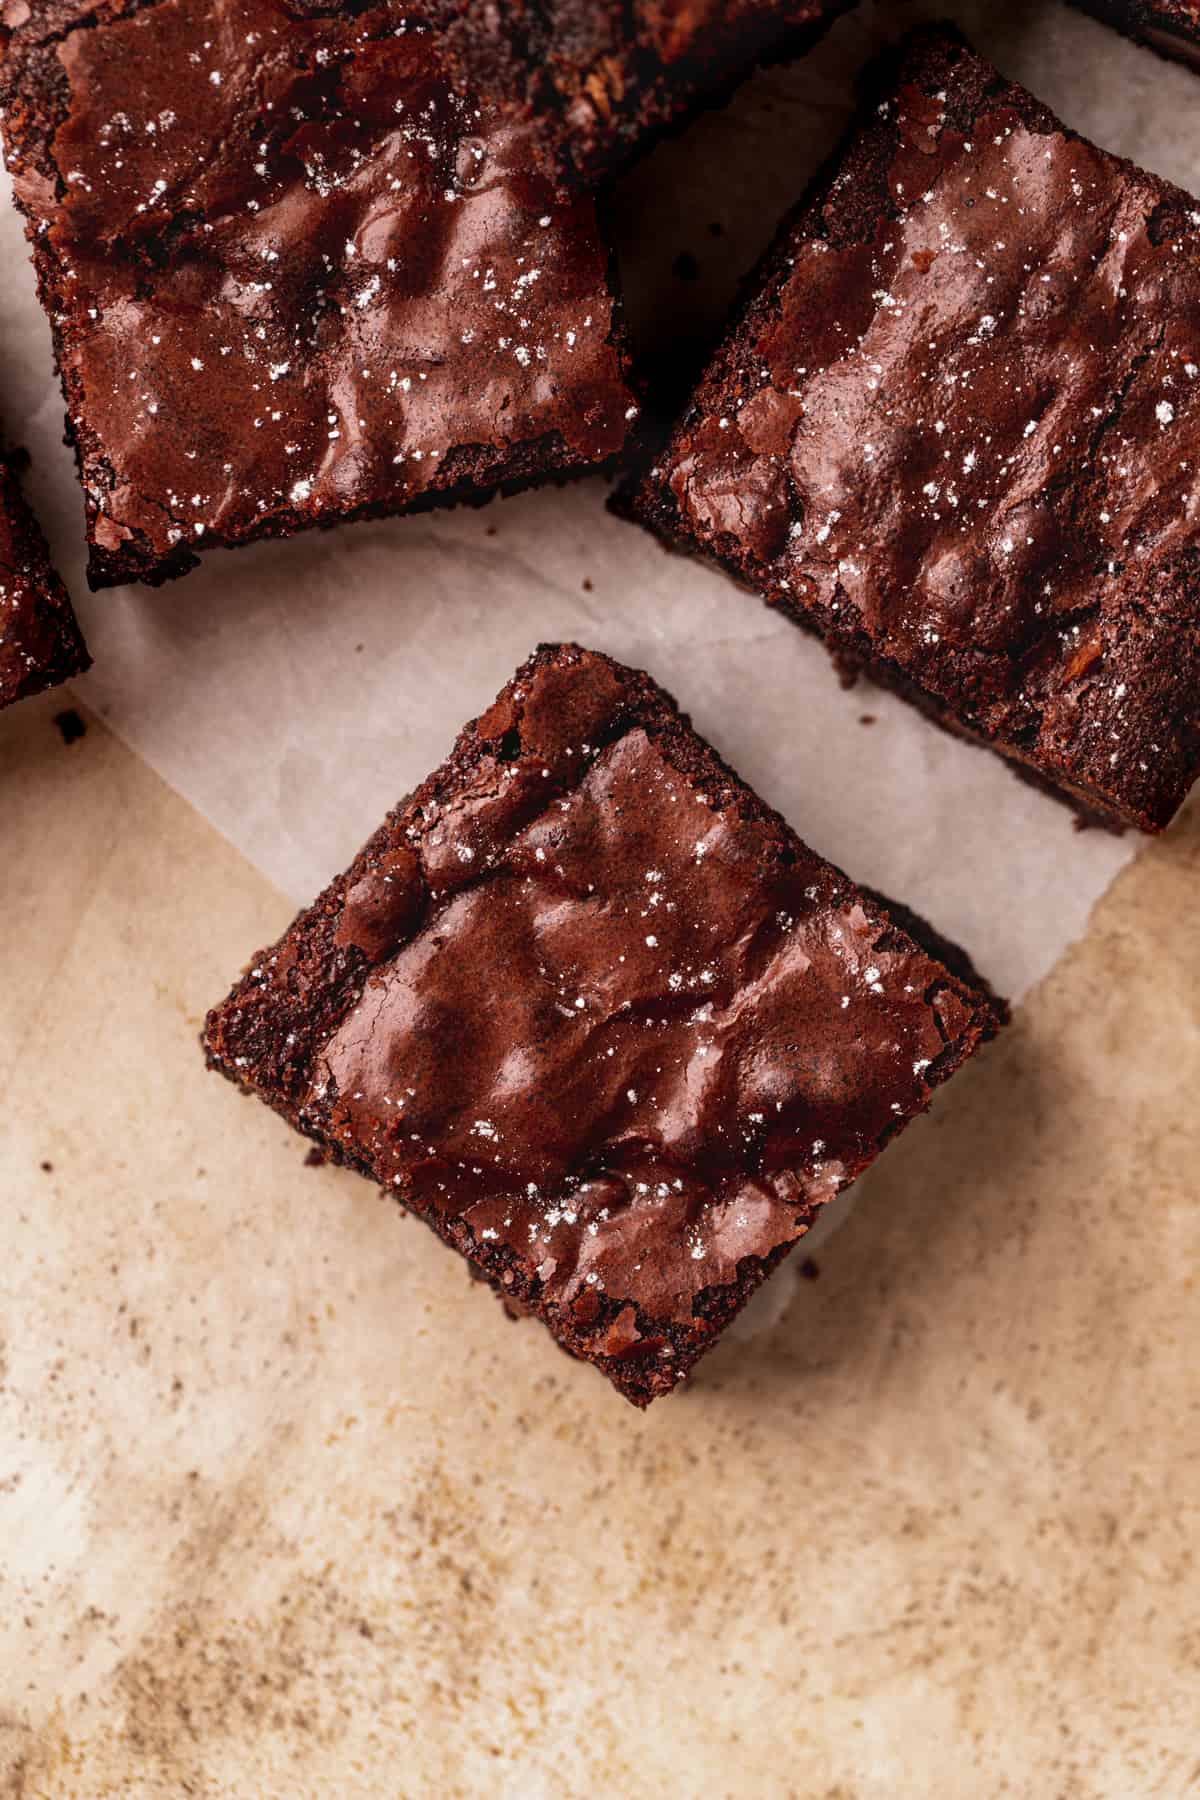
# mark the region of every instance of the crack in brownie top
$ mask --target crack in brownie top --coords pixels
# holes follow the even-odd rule
[[[273,0],[157,0],[120,15],[110,6],[27,57],[11,49],[9,138],[19,196],[31,219],[87,487],[97,572],[181,572],[202,548],[370,510],[399,510],[441,491],[481,491],[505,479],[605,462],[623,444],[633,403],[624,379],[605,249],[590,200],[560,193],[528,120],[476,81],[451,32],[422,29],[420,8],[386,3],[309,15]]]
[[[816,1208],[861,1171],[994,1021],[988,1004],[923,950],[734,781],[653,684],[596,656],[568,648],[542,652],[462,742],[453,759],[377,837],[351,873],[264,958],[209,1023],[208,1044],[225,1067],[300,1123],[418,1212],[451,1222],[477,1260],[508,1253],[543,1299],[583,1320],[596,1300],[635,1307],[644,1317],[691,1326],[702,1293],[736,1282],[743,1258],[766,1258],[804,1233]],[[362,969],[313,1028],[310,934],[317,929]]]
[[[668,495],[676,529],[712,547],[790,611],[819,620],[824,635],[885,662],[978,730],[1133,814],[1172,812],[1191,783],[1200,750],[1200,208],[1183,194],[1058,128],[1027,96],[990,74],[981,102],[955,109],[957,79],[982,84],[978,59],[943,44],[934,75],[925,76],[922,44],[901,84],[773,253],[766,290],[752,305],[649,483]]]

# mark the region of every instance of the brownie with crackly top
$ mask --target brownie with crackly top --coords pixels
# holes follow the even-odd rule
[[[1005,1011],[945,946],[816,855],[715,754],[650,677],[569,644],[543,647],[460,738],[448,761],[387,819],[359,857],[250,969],[205,1025],[208,1063],[265,1101],[331,1156],[368,1176],[439,1233],[514,1308],[539,1315],[562,1347],[595,1365],[639,1407],[677,1385],[832,1197],[856,1178],[1001,1022]]]
[[[466,500],[607,464],[622,447],[634,414],[608,250],[591,197],[562,189],[556,150],[530,111],[514,64],[516,39],[494,7],[429,0],[349,6],[258,0],[26,0],[8,9],[0,39],[0,89],[8,163],[28,226],[44,305],[50,316],[86,498],[92,584],[164,580],[193,568],[199,551],[365,517]]]
[[[1074,0],[1075,4],[1140,42],[1168,57],[1179,60],[1200,72],[1200,0]]]
[[[12,459],[0,452],[0,708],[53,687],[86,670],[91,662],[67,592],[53,565],[45,539],[20,490]]]
[[[1178,188],[1090,145],[977,55],[950,28],[919,31],[881,64],[860,121],[769,252],[745,306],[654,469],[617,504],[677,547],[709,556],[826,641],[841,665],[869,671],[947,725],[996,749],[1094,817],[1155,832],[1167,825],[1200,771],[1200,205]]]

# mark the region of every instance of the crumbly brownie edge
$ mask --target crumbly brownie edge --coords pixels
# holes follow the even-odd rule
[[[376,1181],[375,1170],[299,1110],[317,1056],[340,1020],[357,1001],[374,964],[360,951],[335,942],[346,894],[397,842],[406,843],[405,827],[425,805],[453,794],[485,754],[495,754],[498,739],[479,735],[479,724],[515,713],[520,731],[520,702],[511,703],[512,690],[526,687],[541,668],[582,654],[575,645],[543,646],[506,687],[486,715],[466,726],[449,758],[378,830],[358,858],[250,969],[270,969],[276,957],[285,964],[263,981],[248,974],[208,1017],[203,1040],[209,1066],[261,1099],[337,1161]],[[422,1213],[423,1221],[467,1260],[507,1304],[539,1316],[563,1348],[600,1368],[627,1398],[640,1407],[677,1385],[793,1245],[784,1246],[767,1257],[743,1258],[735,1282],[705,1291],[696,1307],[712,1329],[699,1345],[682,1329],[638,1311],[637,1326],[643,1338],[667,1339],[675,1353],[666,1365],[643,1366],[595,1354],[594,1337],[610,1321],[605,1311],[580,1332],[563,1308],[543,1309],[537,1286],[505,1245],[483,1245],[459,1219]],[[609,733],[609,741],[638,725],[649,731],[673,766],[697,785],[721,787],[725,805],[790,847],[800,842],[784,821],[735,775],[651,678],[589,653],[619,677],[627,698]],[[1004,1003],[985,990],[960,952],[931,994],[951,988],[969,1008],[971,1018],[927,1073],[926,1107],[935,1089],[1001,1028],[1008,1014]],[[878,897],[856,889],[884,936],[900,934],[940,961],[951,948],[911,914],[889,911]],[[306,1000],[290,1007],[288,977],[297,964],[320,969],[318,980],[306,980],[306,993],[321,996],[315,1015]],[[857,1176],[916,1113],[891,1127],[852,1175]],[[286,1041],[290,1034],[304,1047],[289,1077]],[[622,1303],[604,1303],[614,1318]]]
[[[301,506],[281,509],[252,537],[228,537],[215,530],[207,533],[199,556],[185,541],[171,557],[164,559],[140,552],[132,542],[113,554],[91,540],[87,584],[94,591],[135,582],[155,589],[192,572],[207,551],[245,548],[252,543],[287,541],[310,532],[327,532],[355,524],[446,511],[462,506],[481,509],[496,499],[510,497],[544,486],[562,487],[589,476],[612,476],[618,464],[617,456],[600,463],[573,460],[559,434],[515,444],[501,465],[486,473],[477,465],[491,454],[487,446],[461,446],[443,461],[450,475],[443,486],[426,490],[401,506],[388,501],[372,502],[335,515],[315,514]]]
[[[778,296],[790,273],[790,245],[797,235],[824,238],[840,247],[872,236],[881,216],[896,217],[886,172],[900,141],[893,121],[879,118],[878,105],[906,81],[919,82],[934,91],[953,78],[956,85],[945,97],[947,120],[967,134],[979,113],[1001,98],[1029,130],[1096,147],[1018,84],[1012,83],[977,54],[954,25],[942,23],[917,27],[899,45],[884,51],[863,74],[861,105],[847,132],[819,169],[798,204],[785,217],[761,259],[741,285],[741,296],[720,343],[665,445],[646,443],[635,453],[631,471],[610,499],[609,507],[617,516],[647,528],[670,550],[714,564],[823,643],[843,677],[865,674],[879,686],[895,692],[951,735],[999,754],[1016,775],[1070,807],[1083,823],[1119,833],[1131,827],[1153,835],[1166,829],[1192,786],[1165,793],[1154,812],[1135,813],[1114,808],[1103,795],[1075,783],[1067,771],[1054,773],[1019,750],[971,727],[888,658],[879,656],[867,632],[848,633],[843,623],[800,607],[785,595],[765,595],[751,568],[732,546],[725,556],[700,545],[683,525],[669,485],[655,480],[655,462],[719,402],[723,387],[743,366],[739,339],[772,323],[777,316]],[[1192,212],[1196,201],[1179,187],[1158,176],[1165,211]],[[1131,175],[1141,174],[1132,160],[1101,152]],[[826,215],[826,205],[840,186],[835,219]]]

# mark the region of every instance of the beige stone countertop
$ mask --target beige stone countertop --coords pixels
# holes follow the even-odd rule
[[[0,1082],[4,1258],[0,1295],[0,1793],[24,1800],[595,1795],[905,1800],[910,1796],[1129,1800],[1200,1792],[1200,1407],[1197,1396],[1200,1223],[1200,805],[1140,855],[1097,910],[1087,937],[1018,1011],[1013,1027],[886,1156],[853,1215],[773,1330],[716,1351],[687,1390],[641,1417],[531,1325],[512,1325],[451,1254],[348,1173],[305,1167],[303,1143],[204,1069],[196,1039],[203,1012],[292,909],[97,720],[68,748],[53,723],[60,695],[0,715]]]

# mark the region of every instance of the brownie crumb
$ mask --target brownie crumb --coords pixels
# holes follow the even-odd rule
[[[865,727],[872,727],[877,721],[876,715],[866,713],[859,716],[859,723]]]
[[[594,585],[592,581],[589,577],[584,577],[581,585],[584,592],[590,593],[594,591]]]
[[[818,1264],[813,1258],[806,1258],[799,1264],[799,1273],[805,1280],[812,1281],[818,1280],[821,1272]]]
[[[328,1160],[326,1153],[315,1145],[310,1147],[304,1159],[304,1166],[310,1168],[317,1168],[324,1167]]]
[[[43,1160],[40,1164],[40,1169],[46,1173],[52,1173],[54,1165],[50,1160]]]
[[[72,745],[86,736],[87,726],[80,714],[74,709],[67,709],[54,716],[54,723],[60,733],[64,745],[68,746]]]

